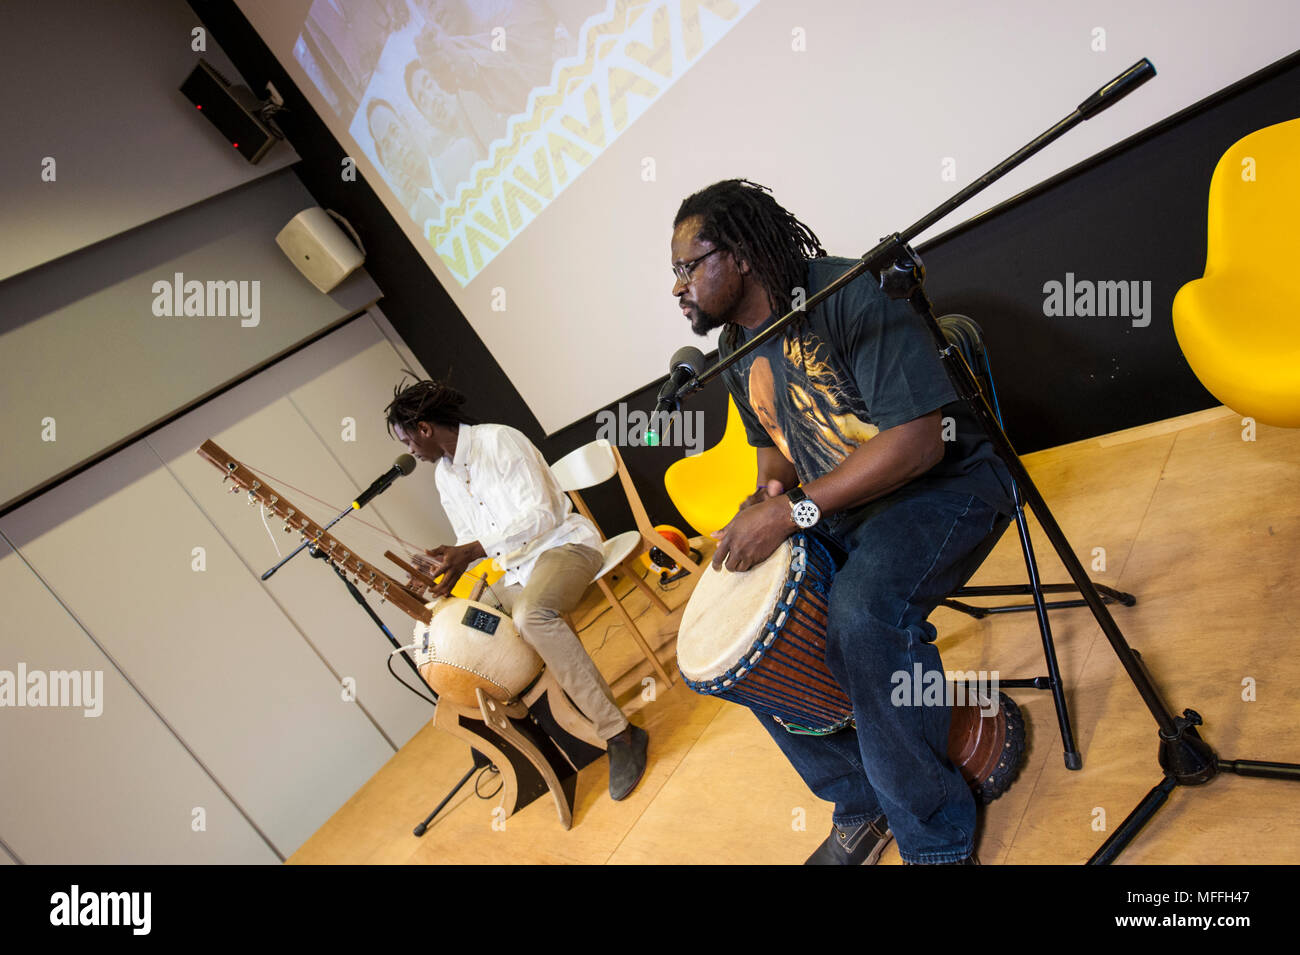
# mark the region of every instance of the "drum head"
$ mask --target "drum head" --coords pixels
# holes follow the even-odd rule
[[[714,679],[733,667],[752,644],[770,618],[786,584],[790,568],[792,549],[791,540],[786,540],[767,560],[753,568],[740,573],[706,567],[687,604],[678,633],[677,654],[679,668],[688,680],[700,682]]]

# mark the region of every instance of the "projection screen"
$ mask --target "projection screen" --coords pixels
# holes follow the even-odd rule
[[[1119,105],[1086,123],[931,230],[935,234],[1289,54],[1300,45],[1300,8],[1291,0],[1103,0],[1082,4],[948,0],[926,3],[764,0],[304,0],[271,4],[238,0],[240,7],[355,161],[549,433],[665,374],[667,357],[681,344],[697,343],[670,296],[669,243],[672,216],[684,196],[720,178],[743,177],[771,186],[780,201],[812,226],[832,254],[857,255],[921,216],[1068,113],[1089,94],[1145,55],[1160,75]]]

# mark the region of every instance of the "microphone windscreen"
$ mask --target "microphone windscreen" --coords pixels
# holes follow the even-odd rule
[[[416,460],[411,454],[402,454],[396,458],[394,465],[400,470],[402,475],[410,475],[416,467]]]
[[[676,351],[670,360],[669,367],[670,374],[683,364],[689,367],[692,373],[697,375],[705,368],[705,357],[703,352],[695,346],[683,346]]]

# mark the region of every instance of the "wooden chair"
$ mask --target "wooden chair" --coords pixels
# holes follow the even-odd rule
[[[669,686],[674,682],[658,659],[654,651],[616,596],[605,577],[619,567],[661,612],[667,615],[672,612],[658,595],[642,578],[632,560],[656,546],[696,576],[704,569],[654,529],[618,450],[603,438],[574,450],[551,467],[562,489],[568,493],[578,511],[594,523],[601,535],[604,561],[593,582],[599,587],[606,601],[625,625],[658,676]],[[636,522],[636,529],[608,538],[593,517],[579,491],[611,480],[616,474],[619,479]]]

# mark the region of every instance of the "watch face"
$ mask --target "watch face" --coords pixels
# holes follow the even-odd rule
[[[816,504],[807,498],[793,505],[792,510],[793,519],[797,525],[803,528],[810,528],[819,520],[820,512]]]

